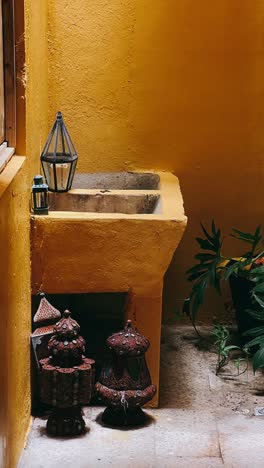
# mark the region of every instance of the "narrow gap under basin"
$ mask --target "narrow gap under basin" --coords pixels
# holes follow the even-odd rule
[[[73,318],[80,324],[80,333],[86,341],[86,356],[95,360],[96,379],[98,378],[102,368],[106,361],[111,357],[111,353],[106,344],[106,339],[112,334],[119,331],[123,328],[125,321],[125,312],[127,301],[127,292],[122,292],[110,293],[107,292],[103,293],[79,293],[57,294],[46,294],[46,297],[50,303],[62,313],[66,309],[70,310]],[[33,414],[37,414],[42,408],[39,397],[37,372],[32,372],[32,408]],[[39,306],[40,298],[38,295],[32,295],[32,320]],[[32,327],[36,329],[36,324],[32,322]],[[96,403],[95,399],[92,403]]]

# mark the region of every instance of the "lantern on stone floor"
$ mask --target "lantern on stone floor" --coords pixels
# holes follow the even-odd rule
[[[70,317],[71,313],[66,310],[63,315],[63,318],[58,322],[54,328],[54,334],[50,339],[48,345],[49,357],[40,361],[41,370],[40,375],[40,395],[42,403],[50,405],[54,408],[47,422],[47,430],[50,435],[55,436],[74,436],[82,434],[85,428],[85,423],[82,417],[81,409],[81,405],[88,404],[92,395],[94,383],[94,361],[83,356],[85,349],[85,340],[79,335],[80,329],[79,324]]]
[[[98,381],[95,386],[97,395],[107,406],[102,417],[102,421],[108,425],[113,426],[135,426],[143,424],[146,418],[145,414],[140,407],[151,400],[154,396],[156,392],[156,388],[151,382],[150,374],[145,359],[145,354],[150,344],[146,337],[137,332],[132,326],[131,322],[129,319],[123,331],[114,334],[107,339],[107,345],[112,351],[112,359],[103,369]]]
[[[58,112],[56,118],[41,154],[41,161],[44,173],[49,190],[55,192],[67,192],[71,187],[77,163],[78,156],[75,148],[65,125],[61,112]]]
[[[36,175],[33,180],[32,191],[32,203],[31,201],[32,211],[36,214],[40,215],[44,215],[48,214],[49,207],[48,198],[48,186],[43,180],[43,176],[39,175]]]
[[[47,346],[49,340],[53,334],[55,324],[61,317],[61,312],[51,305],[46,298],[44,293],[40,293],[40,302],[36,313],[33,318],[33,326],[34,330],[31,335],[31,340],[33,355],[31,374],[32,384],[32,404],[33,408],[38,408],[40,404],[39,399],[39,381],[38,376],[40,368],[40,360],[44,358],[48,357],[48,350]]]

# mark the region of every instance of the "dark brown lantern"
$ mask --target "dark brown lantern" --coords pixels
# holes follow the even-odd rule
[[[82,417],[81,410],[81,405],[88,404],[92,395],[94,380],[94,361],[84,357],[85,347],[85,340],[79,335],[80,329],[79,324],[69,316],[72,314],[66,310],[63,315],[63,318],[54,326],[54,334],[49,341],[48,346],[50,357],[40,361],[41,368],[40,377],[40,389],[41,401],[53,407],[52,412],[48,419],[47,426],[48,433],[53,436],[74,436],[82,434],[85,428],[85,423]]]
[[[146,337],[142,335],[133,328],[130,320],[128,320],[124,330],[114,334],[107,339],[107,345],[112,351],[112,360],[102,370],[99,380],[96,384],[96,391],[98,396],[107,406],[102,417],[102,421],[107,424],[113,426],[136,426],[145,423],[145,414],[140,407],[142,406],[153,398],[156,392],[156,387],[152,384],[150,375],[145,358],[145,354],[150,344]]]

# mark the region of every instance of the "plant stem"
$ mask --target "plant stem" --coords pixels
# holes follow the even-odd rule
[[[200,334],[198,330],[194,321],[192,319],[191,321],[192,325],[195,331],[199,338],[203,339],[202,335]]]

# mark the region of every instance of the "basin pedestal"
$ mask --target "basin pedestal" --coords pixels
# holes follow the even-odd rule
[[[65,204],[62,211],[50,211],[49,216],[32,216],[31,222],[32,266],[32,293],[37,294],[41,291],[51,294],[110,292],[125,292],[129,294],[126,319],[131,319],[135,326],[149,339],[151,346],[147,356],[147,362],[153,383],[157,388],[157,394],[148,406],[156,407],[158,403],[162,301],[163,278],[184,232],[187,222],[183,207],[183,202],[177,177],[170,173],[154,173],[160,180],[157,188],[157,177],[155,177],[155,189],[141,187],[137,191],[141,195],[153,195],[157,198],[151,212],[109,212],[65,211]],[[116,190],[108,187],[106,182],[105,188],[100,187],[100,196],[115,195],[127,197],[135,196],[135,187]],[[96,188],[82,189],[78,188],[76,194],[80,195],[80,189],[85,196],[89,190],[94,197]],[[74,190],[69,194],[71,208]],[[132,203],[135,211],[142,204]],[[103,202],[100,206],[110,206]]]

